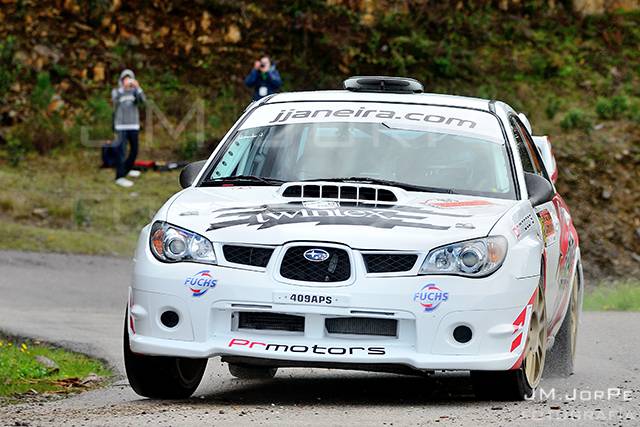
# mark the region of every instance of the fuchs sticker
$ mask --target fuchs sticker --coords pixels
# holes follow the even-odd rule
[[[214,280],[209,270],[204,270],[199,272],[192,276],[186,278],[184,283],[189,289],[192,293],[192,297],[199,297],[203,295],[210,289],[214,288],[217,284],[217,280]]]
[[[449,299],[449,293],[444,291],[443,291],[434,284],[427,284],[422,287],[419,291],[415,293],[413,298],[414,302],[418,302],[425,312],[429,312],[433,311]]]

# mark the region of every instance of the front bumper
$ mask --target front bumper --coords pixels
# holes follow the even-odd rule
[[[516,365],[524,349],[530,313],[529,301],[538,284],[538,276],[515,278],[505,265],[490,277],[479,279],[445,276],[369,277],[365,274],[357,274],[354,283],[343,287],[301,286],[279,282],[267,271],[187,263],[167,264],[157,262],[144,244],[138,248],[133,286],[130,290],[128,322],[131,350],[141,354],[202,358],[217,356],[235,356],[314,363],[367,364],[397,364],[423,370],[507,370]],[[325,323],[326,318],[359,317],[397,320],[397,334],[392,336],[349,335],[328,333]],[[264,312],[290,314],[304,317],[304,332],[240,329],[237,319],[240,312]],[[283,302],[282,291],[331,296],[346,303],[341,306],[326,306]],[[431,283],[449,297],[429,312],[415,298],[416,293]],[[206,269],[216,285],[203,294],[194,297],[185,280]],[[470,341],[464,344],[454,340],[453,331],[459,325],[469,326],[473,334]],[[161,314],[168,310],[176,311],[180,319],[176,327],[168,328],[162,324]],[[524,323],[518,321],[524,311]]]

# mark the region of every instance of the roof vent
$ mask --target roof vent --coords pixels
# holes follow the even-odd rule
[[[380,76],[354,76],[347,79],[343,82],[344,89],[351,91],[358,92],[396,93],[405,94],[420,93],[424,92],[424,87],[420,82],[412,78]]]
[[[292,182],[284,184],[280,189],[282,197],[298,199],[301,201],[317,199],[319,200],[371,205],[394,205],[399,199],[397,194],[392,189],[381,186],[345,183],[325,182],[320,181],[311,183],[300,183]]]

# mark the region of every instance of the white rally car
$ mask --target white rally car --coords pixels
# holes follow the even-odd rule
[[[413,79],[382,77],[354,77],[345,81],[345,90],[275,94],[250,105],[207,160],[190,164],[181,173],[182,190],[169,199],[141,233],[135,257],[135,270],[125,318],[124,350],[126,370],[131,386],[140,395],[159,398],[177,398],[191,396],[201,380],[209,357],[221,356],[234,376],[242,378],[272,378],[278,367],[316,367],[416,373],[456,370],[469,371],[476,394],[490,398],[523,399],[539,384],[545,365],[564,375],[572,373],[583,285],[578,238],[568,208],[554,187],[555,161],[546,137],[532,137],[529,122],[505,103],[480,99],[423,93],[422,85]]]

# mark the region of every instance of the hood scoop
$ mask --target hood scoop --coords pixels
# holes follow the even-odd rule
[[[281,196],[298,202],[315,200],[332,201],[346,203],[374,205],[395,205],[403,196],[404,190],[377,185],[348,183],[325,182],[319,181],[317,182],[292,182],[284,184],[279,191]]]

